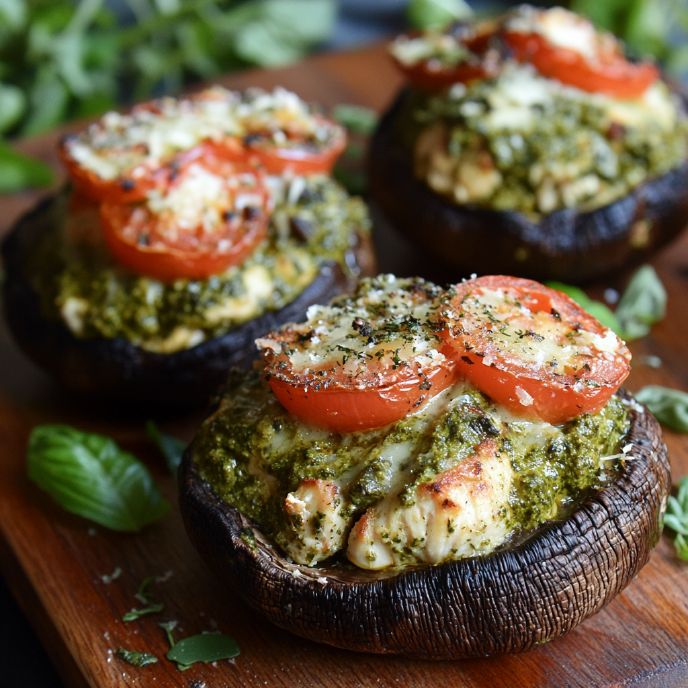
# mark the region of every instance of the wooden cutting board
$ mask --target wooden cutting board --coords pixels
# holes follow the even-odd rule
[[[66,394],[23,357],[2,327],[0,331],[0,567],[68,686],[170,688],[175,687],[296,686],[349,688],[375,686],[499,687],[544,686],[578,687],[627,685],[688,686],[688,564],[679,561],[665,537],[636,581],[603,611],[565,637],[525,654],[493,659],[435,663],[358,654],[311,643],[269,625],[212,577],[188,542],[177,509],[139,535],[114,534],[64,512],[25,478],[25,452],[28,433],[38,423],[65,422],[84,430],[108,434],[147,463],[168,499],[176,503],[176,487],[162,460],[144,438],[143,419],[93,406]],[[349,53],[319,56],[289,69],[246,73],[222,80],[232,87],[283,85],[323,104],[356,103],[382,109],[390,100],[400,82],[380,46]],[[651,336],[631,346],[636,361],[651,353],[664,361],[660,370],[636,364],[628,384],[631,391],[651,382],[688,390],[688,234],[653,261],[670,294],[667,318],[653,329]],[[183,673],[163,657],[168,648],[158,621],[178,620],[177,638],[216,628],[237,638],[243,653],[235,660],[195,666]],[[375,231],[382,268],[404,274],[429,270],[404,243],[381,224]],[[167,578],[154,588],[165,609],[161,614],[125,624],[120,617],[137,604],[133,596],[142,580],[152,574]],[[667,433],[674,475],[688,474],[688,437]],[[1,231],[5,230],[18,214],[36,201],[36,193],[2,200]],[[119,647],[154,653],[160,662],[137,670],[112,655]],[[55,163],[56,134],[23,143],[22,149]],[[164,418],[162,428],[188,440],[199,418]],[[101,578],[119,567],[123,574],[108,585]],[[622,279],[604,286],[623,286]]]

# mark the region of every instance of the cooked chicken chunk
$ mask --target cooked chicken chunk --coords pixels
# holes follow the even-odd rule
[[[284,548],[293,559],[301,563],[314,564],[326,558],[343,547],[346,538],[347,520],[342,514],[343,500],[338,487],[333,482],[316,479],[306,479],[301,481],[296,491],[288,494],[285,500],[285,510],[291,525],[291,539],[284,544]]]
[[[366,511],[365,515],[354,525],[349,538],[347,556],[357,566],[370,569],[381,569],[391,565],[404,565],[416,563],[438,564],[447,559],[460,558],[490,551],[505,539],[508,533],[509,493],[512,481],[512,469],[507,453],[498,451],[497,443],[490,438],[479,443],[475,453],[454,467],[438,475],[430,482],[420,484],[415,489],[412,506],[405,506],[397,495],[388,496]]]

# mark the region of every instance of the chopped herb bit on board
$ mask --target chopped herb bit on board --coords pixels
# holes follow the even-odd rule
[[[116,655],[128,663],[137,667],[141,667],[152,664],[157,663],[158,661],[157,657],[152,654],[144,652],[139,652],[121,648],[117,650]]]

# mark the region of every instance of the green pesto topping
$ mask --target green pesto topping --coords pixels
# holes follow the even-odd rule
[[[510,496],[512,520],[522,530],[527,531],[556,516],[560,509],[565,510],[576,502],[588,489],[602,488],[609,476],[600,469],[600,457],[613,455],[617,446],[629,430],[625,407],[618,399],[612,398],[600,412],[594,415],[584,414],[575,418],[563,426],[563,436],[551,438],[541,446],[537,446],[524,451],[518,449],[518,439],[506,437],[504,443],[505,450],[509,453],[515,474]]]
[[[494,504],[494,518],[503,525],[490,531],[499,536],[485,537],[474,548],[472,555],[488,553],[518,534],[525,533],[567,511],[591,489],[603,487],[609,480],[611,464],[600,459],[613,454],[628,431],[625,408],[615,397],[596,415],[584,414],[561,426],[525,421],[499,408],[466,382],[444,392],[420,412],[382,429],[344,435],[308,427],[286,412],[257,373],[232,373],[219,409],[200,428],[194,444],[194,456],[205,479],[222,499],[259,523],[263,531],[297,560],[312,564],[324,558],[311,544],[329,528],[322,509],[313,512],[308,523],[285,510],[285,501],[298,493],[303,480],[313,479],[335,483],[340,491],[332,509],[334,551],[346,549],[349,530],[367,509],[377,509],[392,498],[396,510],[412,510],[424,487],[474,456],[479,446],[494,445],[496,456],[507,460],[505,502]],[[423,562],[424,539],[404,540],[396,529],[391,535],[382,528],[380,538],[405,565]],[[445,526],[451,536],[458,525],[450,517]],[[303,533],[309,528],[310,540]]]
[[[323,262],[337,260],[347,272],[357,271],[352,251],[357,232],[365,234],[371,225],[362,199],[349,197],[343,189],[327,177],[299,178],[284,190],[272,216],[267,239],[242,265],[205,280],[177,280],[167,285],[151,278],[138,276],[114,264],[101,240],[90,231],[86,234],[77,224],[68,222],[47,235],[28,265],[29,273],[42,298],[42,306],[46,317],[62,318],[77,336],[114,338],[121,337],[152,351],[170,352],[195,345],[210,337],[219,336],[267,311],[279,309],[291,302],[311,283]]]
[[[396,122],[404,142],[413,151],[415,175],[453,203],[475,205],[501,211],[513,210],[538,215],[569,207],[591,210],[614,202],[644,182],[685,164],[688,147],[688,119],[677,99],[662,81],[652,86],[641,99],[625,101],[577,90],[538,76],[530,67],[508,63],[500,77],[472,83],[468,87],[458,84],[447,92],[430,96],[414,93]]]

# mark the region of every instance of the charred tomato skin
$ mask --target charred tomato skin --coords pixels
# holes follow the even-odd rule
[[[102,337],[87,339],[76,337],[61,320],[46,319],[42,314],[39,295],[29,282],[24,267],[26,257],[43,233],[60,220],[66,205],[61,195],[47,198],[18,222],[2,243],[2,256],[6,272],[3,288],[4,313],[9,329],[23,352],[40,367],[66,387],[81,395],[96,399],[106,404],[126,405],[142,410],[181,410],[204,406],[225,381],[229,367],[251,369],[257,356],[254,343],[256,338],[288,321],[302,319],[310,303],[330,299],[352,288],[352,280],[347,278],[336,263],[326,264],[312,283],[291,303],[279,310],[266,313],[221,336],[212,338],[192,348],[169,354],[149,352],[122,338],[108,339]],[[366,274],[375,274],[375,264],[372,245],[366,237],[360,237],[357,256],[361,271]]]
[[[180,508],[189,537],[208,565],[227,586],[228,594],[236,594],[275,625],[315,641],[350,650],[438,660],[484,657],[526,651],[563,635],[606,606],[642,569],[660,538],[662,514],[671,483],[667,452],[657,420],[644,408],[635,406],[626,392],[618,394],[628,402],[631,425],[627,441],[634,445],[634,460],[624,464],[612,485],[591,495],[563,521],[552,523],[516,547],[503,549],[485,557],[466,559],[396,571],[371,572],[324,565],[315,569],[288,561],[261,533],[260,526],[217,497],[196,468],[193,443],[186,451],[179,472]],[[589,590],[596,594],[577,595],[576,590]]]
[[[399,142],[397,134],[398,119],[411,92],[405,88],[383,117],[372,139],[368,165],[372,200],[394,227],[415,247],[421,249],[432,263],[461,270],[465,274],[510,274],[540,280],[558,280],[577,283],[594,279],[643,262],[658,249],[676,238],[688,222],[688,162],[661,176],[645,182],[626,196],[607,206],[588,212],[571,209],[559,210],[543,216],[538,223],[515,211],[500,212],[468,205],[451,205],[414,176],[411,153]],[[645,222],[650,228],[646,245],[637,248],[633,246],[634,228]]]

